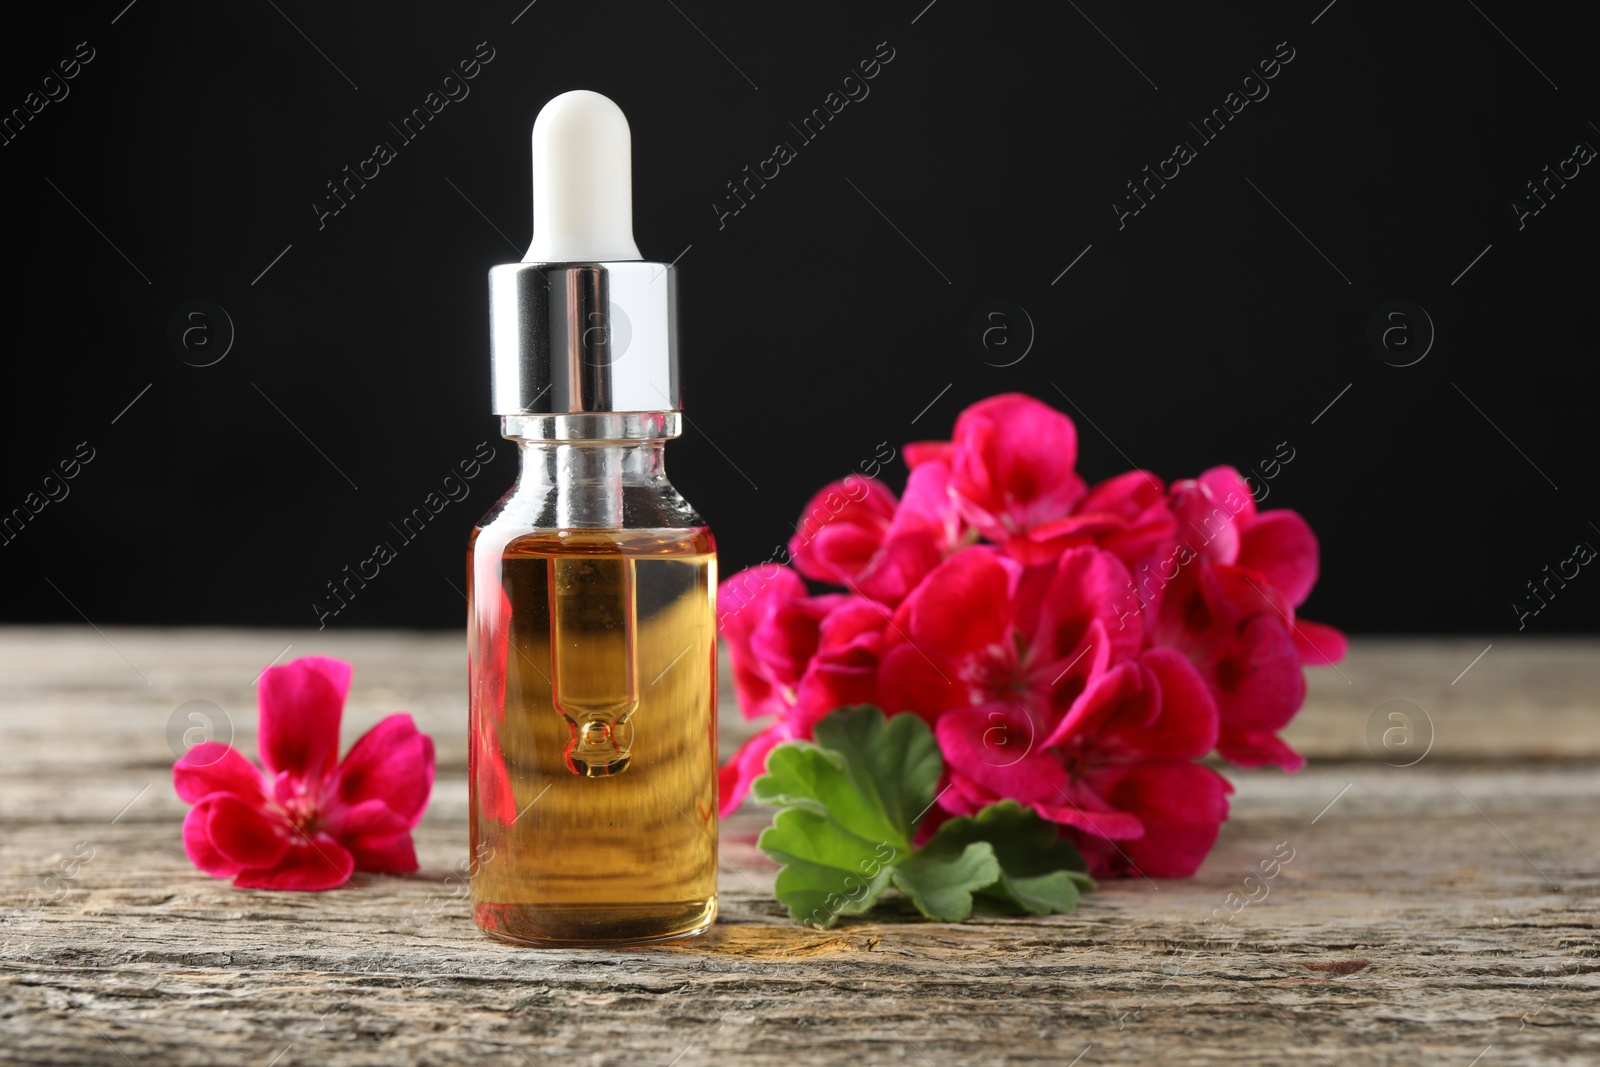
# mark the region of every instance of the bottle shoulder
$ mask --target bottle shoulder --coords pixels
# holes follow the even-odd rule
[[[469,541],[469,555],[495,554],[505,559],[571,557],[683,558],[715,558],[715,538],[707,527],[683,529],[595,529],[557,530],[551,529],[515,530],[501,526],[475,527]]]
[[[480,551],[491,549],[506,554],[609,554],[619,552],[628,555],[714,555],[716,542],[708,525],[694,507],[665,480],[620,487],[621,506],[614,523],[573,522],[573,510],[560,507],[556,487],[519,480],[491,507],[473,529],[470,544]]]
[[[626,485],[619,488],[620,510],[606,509],[605,513],[615,521],[574,521],[574,509],[562,507],[558,488],[547,485],[531,485],[520,479],[494,503],[477,523],[478,528],[517,528],[531,530],[583,529],[664,530],[692,530],[705,528],[707,523],[694,507],[670,484],[663,480],[647,485]]]

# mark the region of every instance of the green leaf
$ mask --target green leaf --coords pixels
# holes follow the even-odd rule
[[[782,809],[757,841],[761,850],[783,866],[776,879],[776,894],[796,921],[823,927],[834,925],[840,915],[865,913],[891,884],[906,894],[924,917],[941,921],[961,921],[977,903],[1039,915],[1072,911],[1080,889],[1093,888],[1077,850],[1052,825],[1012,800],[993,805],[973,816],[949,820],[921,849],[912,848],[916,824],[932,805],[944,762],[929,726],[910,712],[888,718],[877,708],[864,705],[836,710],[815,726],[816,742],[785,742],[770,751],[765,773],[752,784],[756,800]]]
[[[847,770],[845,756],[808,742],[786,742],[775,747],[768,756],[765,774],[753,783],[752,793],[757,801],[782,808],[804,810],[830,821],[871,845],[885,840],[900,849],[908,844],[905,832],[892,823],[873,793],[861,791]]]
[[[935,790],[943,771],[943,759],[931,729],[917,714],[903,713],[887,719],[879,709],[866,704],[835,710],[815,726],[814,734],[818,745],[842,756],[849,775],[863,797],[872,797],[898,835],[894,843],[909,850],[915,824],[934,802]]]
[[[954,818],[943,824],[925,846],[924,852],[936,847],[948,851],[988,842],[1001,869],[995,882],[983,889],[984,900],[1009,910],[1038,915],[1068,913],[1075,909],[1079,892],[1093,889],[1094,883],[1082,870],[1085,865],[1074,844],[1058,835],[1057,827],[1014,801],[1008,800],[986,807],[975,816]]]
[[[931,839],[928,844],[905,859],[893,869],[893,884],[909,896],[920,912],[929,919],[950,922],[963,920],[971,913],[974,893],[996,882],[1002,874],[992,846],[988,842],[976,841],[963,846],[952,842],[938,843]]]
[[[886,728],[881,711],[865,708],[833,713],[844,717],[847,733],[831,735],[819,725],[819,733],[841,744],[866,744],[868,748],[834,752],[807,742],[787,742],[774,748],[767,759],[766,773],[752,785],[756,800],[783,808],[757,842],[762,851],[784,866],[777,879],[776,893],[796,921],[828,927],[842,914],[858,914],[871,906],[890,883],[890,867],[909,853],[912,822],[901,817],[904,787],[873,778],[877,768],[896,768],[914,788],[922,772],[905,770],[908,754],[921,752],[914,730]],[[886,811],[882,797],[891,796],[895,812]],[[933,741],[925,723],[915,720],[929,742]],[[941,766],[934,765],[932,781],[936,782]],[[926,762],[925,754],[911,757]]]

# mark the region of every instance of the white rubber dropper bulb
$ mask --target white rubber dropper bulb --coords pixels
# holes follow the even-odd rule
[[[533,238],[525,263],[597,262],[642,260],[632,233],[631,136],[628,122],[619,107],[605,96],[588,90],[574,90],[552,98],[541,110],[532,129],[533,181]]]

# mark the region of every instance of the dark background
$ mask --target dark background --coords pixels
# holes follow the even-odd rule
[[[1516,630],[1512,600],[1583,540],[1600,547],[1593,469],[1593,252],[1600,169],[1589,165],[1520,230],[1510,203],[1581,140],[1600,147],[1592,27],[1576,5],[1474,2],[999,5],[950,0],[782,6],[676,2],[311,5],[299,0],[221,5],[115,1],[7,16],[0,108],[15,108],[83,40],[96,57],[0,151],[6,250],[2,511],[10,512],[85,440],[95,458],[0,551],[7,621],[312,625],[312,600],[487,440],[496,459],[329,626],[460,626],[464,541],[473,522],[514,479],[515,457],[489,413],[485,270],[521,258],[530,230],[528,128],[548,97],[581,86],[617,99],[634,128],[635,232],[646,257],[679,261],[687,433],[668,449],[673,480],[717,531],[725,573],[769,557],[814,489],[892,444],[946,435],[960,408],[996,391],[1026,390],[1074,415],[1084,475],[1094,480],[1138,464],[1172,480],[1222,462],[1246,469],[1291,446],[1266,503],[1303,512],[1322,538],[1323,577],[1304,614],[1358,632]],[[1424,307],[1438,338],[1415,366],[1388,366],[1366,340],[1369,317],[1393,299]],[[194,299],[224,307],[237,336],[220,363],[168,344],[169,319]],[[1189,130],[1282,42],[1295,56],[1211,145]],[[495,56],[411,145],[390,130],[482,42]],[[790,129],[886,40],[895,57],[810,145]],[[1600,579],[1585,568],[1523,632],[1593,630]],[[1121,230],[1111,204],[1184,139],[1199,155]],[[799,157],[720,229],[712,203],[784,140]],[[313,203],[383,140],[399,154],[320,230]],[[968,324],[997,298],[1025,309],[1036,337],[1019,363],[1028,327],[1011,312],[1009,350],[972,348]]]

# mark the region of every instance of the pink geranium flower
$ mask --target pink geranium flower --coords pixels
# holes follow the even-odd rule
[[[879,480],[854,475],[824,486],[807,503],[788,547],[794,567],[809,579],[850,587],[858,582],[877,554],[894,517],[897,502],[894,493]]]
[[[1076,429],[1070,418],[1041,401],[1024,394],[1012,393],[988,398],[967,408],[957,419],[950,443],[926,443],[906,448],[907,461],[913,468],[934,460],[948,463],[951,489],[963,518],[992,542],[1003,545],[1028,564],[1048,562],[1060,549],[1047,544],[1057,531],[1051,525],[1068,517],[1086,489],[1075,469],[1077,453]]]
[[[849,591],[892,606],[898,604],[944,558],[968,541],[969,530],[949,489],[950,474],[947,463],[925,462],[912,471],[904,497],[897,502],[893,492],[878,481],[854,476],[825,486],[807,505],[788,548],[796,570],[809,579],[845,586]]]
[[[970,814],[1008,797],[1034,809],[1040,816],[1069,827],[1096,876],[1137,871],[1156,877],[1185,877],[1194,873],[1214,843],[1227,814],[1230,786],[1219,774],[1193,761],[1209,752],[1216,740],[1217,710],[1197,672],[1182,655],[1170,649],[1153,649],[1091,677],[1065,714],[1038,721],[1016,704],[995,703],[946,713],[937,720],[936,734],[949,766],[949,787],[941,796],[941,806],[954,814]]]
[[[194,805],[183,826],[186,853],[200,869],[243,888],[325,890],[347,883],[353,871],[414,871],[418,865],[410,833],[423,814],[433,784],[434,754],[432,739],[418,732],[409,714],[390,715],[361,737],[340,762],[337,758],[340,721],[352,671],[349,663],[325,657],[308,657],[266,670],[258,684],[260,770],[232,747],[209,741],[192,748],[174,764],[174,785],[180,798]]]
[[[1155,643],[1181,650],[1198,666],[1216,698],[1220,714],[1219,755],[1241,766],[1275,765],[1295,771],[1305,760],[1276,735],[1301,708],[1307,692],[1302,665],[1334,663],[1344,655],[1348,644],[1340,631],[1295,617],[1295,610],[1314,586],[1318,572],[1318,545],[1309,527],[1297,513],[1281,509],[1258,513],[1247,485],[1232,467],[1218,467],[1172,487],[1172,509],[1178,521],[1178,547],[1171,561],[1177,571],[1160,593],[1152,635]]]
[[[766,757],[773,747],[786,740],[811,740],[814,725],[838,706],[875,702],[878,658],[889,611],[868,599],[842,594],[807,596],[803,580],[790,569],[769,565],[770,577],[758,567],[731,576],[718,587],[719,616],[741,709],[746,718],[772,717],[775,721],[749,740],[719,772],[719,809],[725,816],[738,807],[752,782],[764,772]]]
[[[994,547],[975,545],[957,552],[928,575],[896,612],[885,637],[877,688],[884,708],[889,714],[910,709],[932,722],[946,710],[996,703],[1019,707],[1038,717],[1066,708],[1095,674],[1136,653],[1143,635],[1137,617],[1119,626],[1113,600],[1127,582],[1127,571],[1113,555],[1088,546],[1068,550],[1049,566],[1027,568]]]
[[[920,470],[938,463],[947,473],[949,492],[958,513],[984,537],[1028,565],[1048,564],[1067,548],[1091,543],[1116,554],[1132,570],[1171,540],[1175,523],[1163,481],[1147,470],[1132,470],[1087,488],[1075,470],[1077,443],[1075,425],[1067,415],[1026,394],[1002,394],[974,404],[958,417],[952,442],[929,441],[906,444],[903,455],[912,471],[907,498]]]
[[[1218,467],[1170,487],[1150,472],[1136,469],[1088,486],[1076,471],[1077,435],[1071,418],[1035,398],[1013,392],[980,401],[958,415],[951,440],[910,443],[902,451],[911,474],[901,498],[876,481],[852,477],[830,484],[812,498],[789,549],[798,574],[769,564],[732,577],[719,588],[720,625],[728,641],[739,700],[747,716],[772,720],[721,772],[721,811],[733,810],[780,741],[811,738],[816,722],[840,705],[872,702],[891,714],[910,710],[934,726],[949,777],[918,831],[925,839],[944,820],[1010,798],[1028,806],[1076,840],[1096,874],[1190,875],[1215,842],[1232,790],[1224,778],[1197,762],[1213,750],[1233,763],[1298,768],[1304,762],[1278,735],[1305,701],[1304,666],[1331,663],[1345,655],[1341,632],[1296,617],[1318,576],[1318,545],[1307,523],[1291,510],[1258,511],[1247,484],[1232,468]],[[802,577],[845,587],[849,594],[808,595]]]
[[[1107,479],[1092,487],[1075,506],[1072,517],[1062,522],[1055,531],[1044,530],[1045,538],[1060,540],[1062,548],[1088,540],[1114,554],[1132,571],[1136,572],[1172,540],[1176,521],[1168,505],[1166,486],[1149,471],[1134,470]]]

